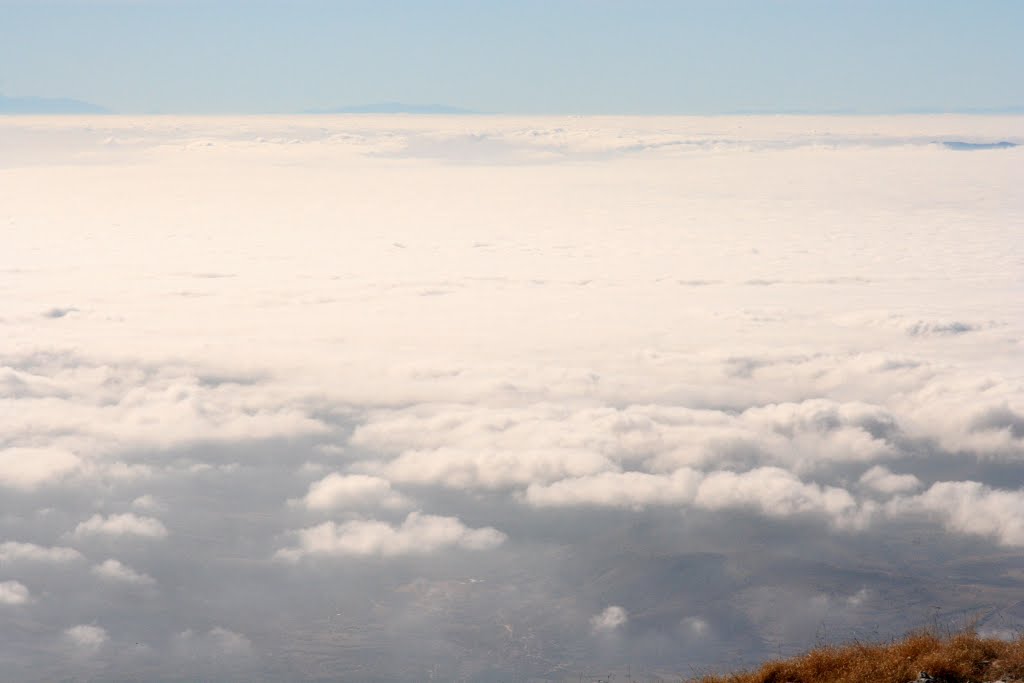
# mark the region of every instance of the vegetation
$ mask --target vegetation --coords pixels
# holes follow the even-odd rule
[[[821,646],[793,659],[767,662],[756,670],[724,675],[706,675],[695,679],[696,683],[904,683],[916,680],[920,672],[925,672],[939,683],[981,683],[991,681],[1024,681],[1024,635],[1019,634],[1013,641],[1007,641],[979,636],[975,631],[970,630],[945,636],[928,631],[913,633],[901,640],[880,644],[853,643],[840,646]]]

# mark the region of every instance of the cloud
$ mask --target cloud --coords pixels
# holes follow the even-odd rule
[[[175,635],[174,649],[184,654],[188,657],[247,657],[253,655],[253,645],[249,638],[242,634],[220,626],[216,626],[205,632],[197,632],[189,628]]]
[[[425,554],[448,548],[458,548],[470,550],[488,550],[501,545],[506,538],[505,534],[490,527],[474,529],[468,528],[458,518],[428,515],[412,511],[398,527],[374,520],[348,522],[340,524],[329,522],[298,531],[299,547],[282,549],[277,554],[278,558],[294,561],[310,556],[340,557],[345,556],[392,556]]]
[[[66,636],[78,649],[88,652],[97,652],[109,639],[107,631],[103,628],[95,625],[85,624],[80,624],[64,630]]]
[[[331,473],[322,479],[311,484],[303,502],[309,510],[328,510],[342,508],[368,506],[378,506],[388,508],[408,507],[410,501],[399,493],[393,490],[390,482],[383,478],[357,474],[345,475],[338,473]]]
[[[751,408],[744,412],[743,419],[784,438],[780,440],[761,437],[772,451],[776,461],[803,469],[820,466],[828,461],[849,462],[870,462],[894,453],[895,449],[889,439],[898,429],[894,417],[882,407],[858,402],[842,403],[821,399],[814,399],[796,403],[783,403]]]
[[[906,332],[909,336],[916,337],[945,336],[958,335],[967,333],[980,329],[978,325],[959,321],[917,321],[907,325]]]
[[[22,561],[48,563],[66,563],[82,559],[82,554],[73,548],[58,546],[48,547],[30,543],[7,541],[0,544],[0,564]]]
[[[938,519],[951,531],[993,537],[1002,545],[1024,547],[1024,490],[998,490],[975,481],[937,482],[917,496],[895,498],[886,505],[891,515],[922,514]]]
[[[136,515],[132,513],[106,515],[96,514],[76,526],[73,534],[77,537],[92,535],[123,536],[136,536],[148,538],[163,538],[167,536],[167,529],[160,521],[154,518]]]
[[[14,447],[0,450],[0,485],[16,489],[31,490],[62,479],[77,469],[81,464],[81,460],[72,453],[58,449]]]
[[[699,617],[686,617],[681,623],[683,630],[689,637],[699,639],[705,638],[710,634],[711,630],[710,624],[704,619]]]
[[[711,473],[702,481],[695,500],[696,505],[712,510],[732,508],[752,508],[770,517],[811,516],[822,516],[836,526],[857,526],[863,523],[857,502],[849,492],[842,488],[805,483],[791,473],[779,468],[765,467],[742,473],[724,471]]]
[[[610,466],[608,460],[599,454],[587,451],[555,448],[540,450],[513,451],[471,450],[442,448],[434,450],[415,450],[406,452],[384,466],[370,468],[398,482],[416,484],[438,484],[453,488],[476,487],[490,489],[526,484],[535,481],[600,471]]]
[[[143,586],[146,585],[153,585],[155,582],[153,578],[147,575],[138,572],[115,559],[108,559],[103,562],[94,566],[91,571],[96,576],[105,580]]]
[[[0,329],[0,579],[25,583],[32,597],[0,622],[5,681],[53,678],[255,680],[579,679],[582,663],[644,662],[662,679],[686,667],[754,666],[770,655],[804,650],[823,629],[838,642],[873,629],[882,637],[932,622],[939,603],[953,616],[982,603],[1002,607],[999,628],[1015,627],[1013,571],[1021,545],[1024,384],[1019,371],[1024,323],[1005,295],[1019,287],[1020,150],[957,157],[932,144],[935,139],[1024,139],[1022,122],[997,117],[624,119],[493,117],[455,122],[411,117],[89,120],[4,121],[4,246],[19,262],[0,271],[5,304]],[[84,650],[62,633],[74,624],[111,628]]]
[[[0,401],[15,426],[4,437],[18,449],[8,456],[8,448],[0,453],[0,485],[7,479],[28,486],[70,471],[81,462],[59,447],[63,446],[82,456],[110,455],[135,447],[164,448],[197,441],[221,442],[320,433],[327,431],[324,424],[308,416],[302,406],[283,405],[285,397],[264,389],[257,380],[247,377],[220,378],[200,367],[170,364],[151,365],[135,360],[108,363],[67,353],[0,356],[0,366],[11,369],[7,379],[13,393]],[[39,440],[40,435],[53,435],[49,448],[30,448],[29,443]]]
[[[870,590],[866,588],[862,588],[852,595],[848,596],[846,599],[846,604],[851,607],[859,607],[865,604],[866,601],[870,599],[872,594]]]
[[[42,315],[49,318],[61,318],[71,313],[77,312],[79,309],[72,307],[56,307],[46,310]]]
[[[624,626],[628,621],[628,615],[625,609],[620,606],[613,605],[608,607],[598,614],[591,618],[590,623],[592,631],[599,634],[606,634],[615,632]]]
[[[23,605],[27,603],[32,599],[28,589],[21,582],[8,580],[0,583],[0,605]]]
[[[144,494],[137,497],[131,502],[132,507],[142,510],[151,511],[163,509],[163,505],[151,494]]]
[[[1007,433],[1010,438],[1024,440],[1024,413],[1017,412],[1005,405],[1001,406],[994,406],[984,410],[975,416],[971,421],[969,427],[972,432],[986,432],[999,431]]]
[[[792,473],[777,467],[764,467],[740,473],[729,471],[702,472],[686,468],[678,470],[670,475],[654,475],[640,472],[606,473],[589,477],[565,480],[546,486],[530,486],[524,500],[536,506],[567,506],[590,505],[610,507],[639,508],[649,505],[692,506],[710,510],[751,509],[770,517],[816,516],[823,517],[839,528],[865,524],[864,507],[846,489],[803,482]]]
[[[612,507],[636,508],[651,505],[683,505],[691,503],[696,495],[703,476],[700,472],[683,467],[670,475],[657,475],[640,472],[609,472],[583,477],[562,480],[549,485],[531,484],[526,491],[525,500],[534,506],[547,507],[593,505]]]
[[[875,465],[860,476],[859,483],[879,493],[888,494],[904,493],[915,490],[921,487],[922,483],[919,478],[911,474],[894,474],[885,466]]]

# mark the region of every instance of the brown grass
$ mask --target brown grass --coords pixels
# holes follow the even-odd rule
[[[919,672],[926,672],[942,683],[982,683],[988,681],[1024,681],[1024,634],[1010,642],[981,637],[971,630],[942,637],[931,632],[916,632],[898,641],[880,644],[855,643],[839,646],[821,646],[793,659],[767,662],[756,670],[720,676],[708,675],[695,679],[695,683],[906,683],[917,679]]]

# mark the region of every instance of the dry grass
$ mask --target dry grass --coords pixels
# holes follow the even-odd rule
[[[695,679],[695,683],[905,683],[916,679],[919,672],[926,672],[940,683],[981,683],[987,681],[1024,681],[1024,634],[1010,642],[977,636],[972,630],[941,637],[930,632],[916,632],[896,642],[877,644],[854,643],[841,646],[822,646],[793,659],[767,662],[756,670],[721,676],[709,675]]]

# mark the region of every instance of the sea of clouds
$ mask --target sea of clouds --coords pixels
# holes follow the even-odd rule
[[[1008,636],[1024,620],[1024,259],[1024,147],[974,148],[974,144],[1024,141],[1024,117],[567,118],[311,116],[284,118],[0,118],[0,667],[7,681],[94,680],[561,680],[615,672],[666,678],[747,664],[829,640],[887,638],[912,627],[977,619],[985,632]]]

